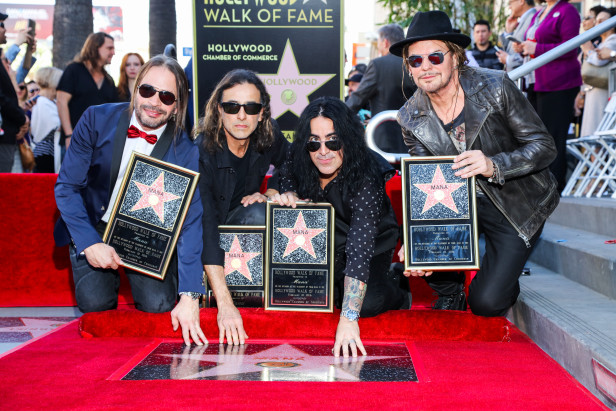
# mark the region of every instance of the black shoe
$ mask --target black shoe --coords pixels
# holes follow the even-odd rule
[[[402,305],[397,309],[402,310],[407,310],[411,309],[412,301],[412,296],[410,291],[410,287],[408,278],[404,276],[404,265],[401,263],[393,263],[390,265],[390,269],[387,274],[388,279],[391,281],[395,288],[399,288],[403,291],[404,295],[404,299]]]
[[[467,306],[466,301],[466,296],[464,290],[454,294],[448,295],[443,295],[438,297],[432,308],[436,310],[451,310],[466,311]]]

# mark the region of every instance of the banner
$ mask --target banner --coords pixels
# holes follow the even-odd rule
[[[193,67],[195,90],[194,97],[195,111],[199,117],[203,116],[203,109],[216,84],[228,71],[239,68],[249,69],[258,73],[265,84],[271,99],[272,118],[277,120],[286,137],[291,140],[299,116],[310,101],[322,96],[342,97],[344,57],[343,46],[343,6],[340,0],[194,0],[194,40]]]

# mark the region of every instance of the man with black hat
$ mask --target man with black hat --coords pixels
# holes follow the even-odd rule
[[[17,144],[23,144],[24,140],[23,136],[27,130],[28,120],[25,114],[19,105],[14,84],[3,64],[0,64],[0,112],[2,116],[2,127],[3,132],[0,136],[0,172],[6,173],[12,171],[15,160],[20,161],[18,153]],[[8,18],[8,14],[0,13],[0,44],[6,44],[6,29],[3,22]],[[15,172],[20,172],[21,167],[19,163],[18,166]]]
[[[527,259],[542,230],[545,221],[560,201],[555,180],[547,168],[556,156],[556,149],[552,138],[530,104],[505,73],[467,66],[464,48],[471,42],[468,36],[454,32],[449,18],[443,11],[417,12],[409,26],[406,39],[391,46],[390,53],[404,57],[405,65],[418,87],[417,93],[399,110],[398,118],[409,153],[414,156],[436,156],[455,155],[454,166],[457,176],[464,178],[476,176],[477,192],[478,230],[485,236],[486,252],[481,263],[481,269],[470,284],[468,302],[473,313],[484,316],[502,316],[516,301],[520,291],[518,280]],[[408,271],[404,275],[425,276],[427,282],[439,294],[434,309],[465,310],[464,275],[451,272]]]

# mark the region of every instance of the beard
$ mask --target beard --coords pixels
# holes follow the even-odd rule
[[[454,72],[452,71],[448,73],[439,72],[431,73],[426,73],[417,79],[417,86],[424,91],[429,94],[433,93],[437,93],[448,86],[452,79]],[[421,81],[423,76],[435,76],[429,83]]]
[[[172,112],[167,112],[159,108],[145,104],[136,107],[136,116],[140,124],[145,127],[152,129],[156,129],[166,124],[169,120],[173,114]],[[158,118],[151,118],[147,116],[144,111],[146,109],[163,115]]]

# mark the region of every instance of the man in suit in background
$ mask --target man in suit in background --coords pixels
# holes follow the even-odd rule
[[[82,312],[102,311],[117,308],[119,281],[117,269],[122,262],[115,250],[101,240],[133,150],[194,171],[198,170],[199,151],[184,130],[188,90],[186,76],[176,60],[161,55],[153,58],[143,66],[136,80],[138,92],[134,94],[130,103],[105,104],[88,108],[77,124],[55,187],[55,197],[61,216],[56,225],[54,236],[58,246],[71,244],[69,248],[78,306]],[[198,190],[196,190],[184,221],[177,244],[178,274],[171,268],[163,281],[126,269],[137,310],[149,312],[170,312],[173,328],[181,327],[185,344],[190,345],[190,338],[200,345],[206,342],[199,320],[199,297],[205,292],[202,276],[203,268],[201,264],[202,234],[201,222],[203,211]]]
[[[378,35],[377,48],[381,57],[376,58],[371,61],[358,87],[344,103],[356,113],[368,103],[372,117],[385,110],[398,110],[413,94],[416,88],[403,67],[403,62],[401,58],[389,53],[389,47],[393,44],[404,39],[404,30],[397,24],[389,24],[379,28]],[[406,153],[407,149],[403,141],[400,126],[394,121],[383,123],[376,131],[375,142],[381,150],[393,153]]]

